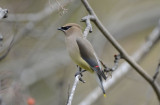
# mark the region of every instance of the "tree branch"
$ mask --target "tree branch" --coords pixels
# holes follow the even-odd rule
[[[72,89],[70,94],[66,105],[71,105],[72,103],[73,98],[78,82],[79,84],[79,80],[81,76],[82,75],[76,75],[75,78],[74,85],[73,83]],[[79,71],[79,69],[81,68],[77,67]]]
[[[100,20],[98,18],[93,10],[87,0],[81,0],[85,7],[89,13],[90,15],[94,16],[95,19],[93,21],[98,28],[103,34],[110,42],[120,53],[125,60],[140,74],[147,82],[151,85],[155,92],[160,103],[160,89],[157,83],[158,82],[153,82],[153,80],[151,76],[146,73],[144,69],[140,66],[132,59],[131,58],[126,52],[114,38],[109,32],[102,24]]]
[[[104,72],[112,72],[116,70],[118,68],[119,60],[122,59],[121,55],[120,54],[118,55],[113,56],[115,57],[114,64],[112,68],[107,67],[103,62],[103,61],[100,60],[101,63],[104,68]]]
[[[0,19],[7,18],[8,11],[9,10],[5,9],[0,8]]]
[[[14,36],[12,37],[11,42],[10,39],[8,41],[7,40],[5,44],[4,45],[2,41],[3,41],[3,36],[2,35],[0,35],[0,44],[2,45],[0,46],[0,53],[2,53],[5,50],[7,51],[3,54],[0,56],[0,61],[3,60],[7,55],[12,47],[13,44]],[[7,9],[2,9],[2,8],[0,8],[0,19],[7,18],[8,15],[8,10]],[[7,48],[8,47],[8,48]],[[6,49],[7,49],[7,50]]]
[[[10,37],[12,38],[10,42],[10,38],[8,43],[7,41],[6,44],[7,42],[7,46],[6,47],[8,48],[4,48],[1,50],[0,48],[0,52],[4,52],[3,51],[6,50],[5,53],[0,56],[0,61],[4,59],[8,54],[12,47],[13,46],[14,36]],[[5,50],[3,50],[3,49],[4,49]]]
[[[156,71],[153,77],[153,82],[156,80],[159,73],[160,67],[160,61],[156,69]]]
[[[159,28],[156,27],[149,36],[147,41],[132,55],[133,60],[137,61],[137,62],[141,60],[150,50],[158,41],[157,40],[160,36],[159,32]],[[117,81],[125,75],[127,74],[127,73],[131,68],[131,67],[128,63],[124,62],[126,63],[121,64],[117,70],[113,73],[114,77],[113,75],[112,79],[108,80],[109,81],[104,82],[104,86],[105,90],[109,89],[111,87],[116,83],[117,83]],[[98,87],[92,91],[79,105],[90,105],[95,102],[98,98],[100,95],[101,97],[101,89],[100,91],[99,87]]]
[[[90,20],[93,19],[94,19],[94,17],[90,15],[86,16],[81,19],[81,21],[86,23],[86,27],[84,31],[83,36],[85,38],[87,38],[87,36],[89,33],[90,32],[91,34],[92,30],[92,26]]]

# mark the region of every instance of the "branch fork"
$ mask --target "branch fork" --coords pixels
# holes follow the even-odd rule
[[[75,80],[71,90],[72,89],[71,92],[70,91],[69,98],[68,97],[67,104],[66,105],[71,105],[72,104],[73,97],[78,83],[79,83],[79,81],[83,82],[84,83],[86,82],[82,80],[81,76],[82,77],[82,74],[81,73],[84,71],[81,71],[81,68],[79,66],[77,66],[77,69],[78,69],[78,73],[75,74]],[[80,72],[81,72],[81,73]]]
[[[118,68],[119,60],[122,59],[121,55],[119,53],[118,55],[114,55],[115,58],[113,67],[110,68],[105,65],[102,61],[103,60],[99,60],[101,64],[104,68],[104,71],[106,74],[107,77],[109,72],[109,76],[113,77],[112,76],[112,72],[116,70]]]
[[[86,23],[86,27],[83,34],[84,38],[86,38],[88,34],[92,32],[93,31],[92,26],[90,20],[94,20],[95,19],[93,15],[89,15],[84,17],[81,19],[81,21]]]
[[[137,62],[134,61],[128,54],[120,45],[111,34],[105,27],[101,22],[97,16],[87,0],[81,0],[86,9],[89,13],[89,14],[93,16],[95,20],[93,21],[94,23],[103,34],[104,35],[106,39],[108,39],[111,44],[115,47],[120,54],[122,54],[123,59],[127,61],[125,62],[129,62],[127,63],[132,66],[144,79],[148,82],[153,89],[157,96],[159,103],[160,101],[160,88],[157,82],[155,82],[157,81],[153,82],[153,78],[139,65],[138,66]]]

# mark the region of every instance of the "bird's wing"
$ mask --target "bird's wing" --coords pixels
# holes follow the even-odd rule
[[[100,70],[97,59],[96,60],[95,52],[91,44],[88,40],[78,37],[76,40],[77,44],[78,45],[81,57],[90,65],[91,69],[95,70],[94,71],[105,79],[106,79],[106,77],[103,71]]]

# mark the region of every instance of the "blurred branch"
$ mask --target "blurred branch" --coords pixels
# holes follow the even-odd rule
[[[0,57],[0,61],[4,59],[7,55],[12,47],[13,44],[14,36],[11,37],[11,41],[10,38],[6,41],[7,42],[3,44],[2,40],[3,42],[3,37],[4,36],[0,35],[0,42],[1,44],[0,49],[0,53],[3,53],[1,56]],[[6,9],[4,9],[0,8],[0,19],[7,18],[8,14],[8,10]],[[6,50],[4,54],[3,52],[5,51],[3,50]]]
[[[59,6],[61,8],[59,10],[63,12],[60,12],[60,15],[62,15],[66,13],[67,13],[68,9],[64,8],[64,6],[57,0],[55,0]]]
[[[45,18],[54,12],[56,12],[58,9],[57,4],[53,4],[50,8],[50,6],[46,6],[43,10],[39,12],[34,14],[35,13],[31,14],[19,14],[11,16],[8,17],[11,17],[7,20],[12,21],[20,21],[18,22],[23,21],[29,21],[29,22],[25,24],[25,26],[20,29],[17,33],[17,35],[15,35],[15,39],[13,43],[14,43],[21,39],[26,32],[29,32],[34,29],[36,23],[37,23]],[[71,0],[66,0],[60,5],[65,5],[69,3],[70,1]]]
[[[17,15],[13,14],[10,14],[8,18],[7,19],[7,20],[12,21],[20,21],[18,22],[25,21],[29,21],[29,22],[25,24],[25,26],[20,29],[19,30],[17,33],[17,35],[15,35],[15,39],[13,43],[13,44],[19,40],[21,39],[21,37],[25,34],[23,33],[29,32],[34,29],[36,23],[37,23],[48,16],[54,12],[58,10],[57,4],[56,3],[52,5],[52,9],[50,6],[46,6],[43,10],[37,13],[25,14],[15,14]],[[65,5],[69,3],[71,1],[69,0],[65,0],[65,1],[61,3],[61,5]]]
[[[98,18],[93,10],[87,0],[81,0],[85,7],[89,13],[90,15],[94,16],[94,20],[93,18],[92,20],[99,29],[103,34],[111,43],[120,53],[125,60],[140,74],[147,82],[151,85],[155,92],[160,103],[160,89],[157,83],[158,82],[153,82],[153,80],[151,76],[146,73],[144,69],[140,66],[132,59],[131,58],[126,52],[114,38],[109,32],[102,24],[100,20]]]
[[[14,41],[14,36],[11,37],[11,38],[8,39],[5,44],[5,45],[2,46],[2,48],[0,48],[0,53],[3,53],[0,57],[0,61],[3,60],[7,56],[13,45],[13,41]],[[5,50],[6,50],[6,51]],[[5,52],[4,51],[5,51]],[[4,53],[3,52],[4,52]]]
[[[30,22],[26,23],[24,27],[20,28],[18,32],[16,33],[14,43],[21,39],[25,33],[29,33],[30,31],[34,29],[35,25],[35,22]]]
[[[45,7],[42,11],[35,13],[20,14],[10,14],[7,20],[10,21],[15,21],[19,22],[24,21],[39,21],[45,18],[51,14],[59,9],[59,5],[56,4],[58,3],[53,3],[55,4],[50,4]],[[69,0],[65,0],[62,2],[59,3],[62,5],[66,5],[72,1]]]
[[[160,61],[157,67],[156,71],[153,77],[153,83],[155,81],[159,73],[160,67]]]
[[[20,21],[18,22],[23,21],[29,21],[29,22],[25,24],[25,26],[20,29],[19,30],[15,36],[15,40],[14,40],[13,44],[22,38],[25,33],[28,32],[29,32],[34,29],[36,23],[37,23],[48,16],[59,9],[58,8],[55,3],[52,7],[52,9],[50,6],[46,6],[43,10],[37,13],[27,14],[21,14],[13,15],[9,15],[8,20],[11,21]],[[65,4],[69,3],[69,0],[66,0],[66,1],[61,4]]]
[[[8,11],[9,10],[5,9],[0,8],[0,19],[7,18]]]
[[[1,99],[1,103],[0,105],[35,105],[35,104],[35,100],[32,98],[31,97],[27,91],[25,91],[24,87],[22,85],[19,81],[12,81],[7,88],[6,88],[2,90],[1,88],[0,93],[1,97],[2,101]],[[4,85],[8,84],[6,83],[2,84]],[[34,102],[28,102],[30,101],[34,101]],[[30,104],[31,103],[33,104]]]

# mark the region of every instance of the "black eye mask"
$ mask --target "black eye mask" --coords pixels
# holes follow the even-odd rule
[[[62,30],[67,30],[73,26],[67,26],[65,27],[61,27]]]

